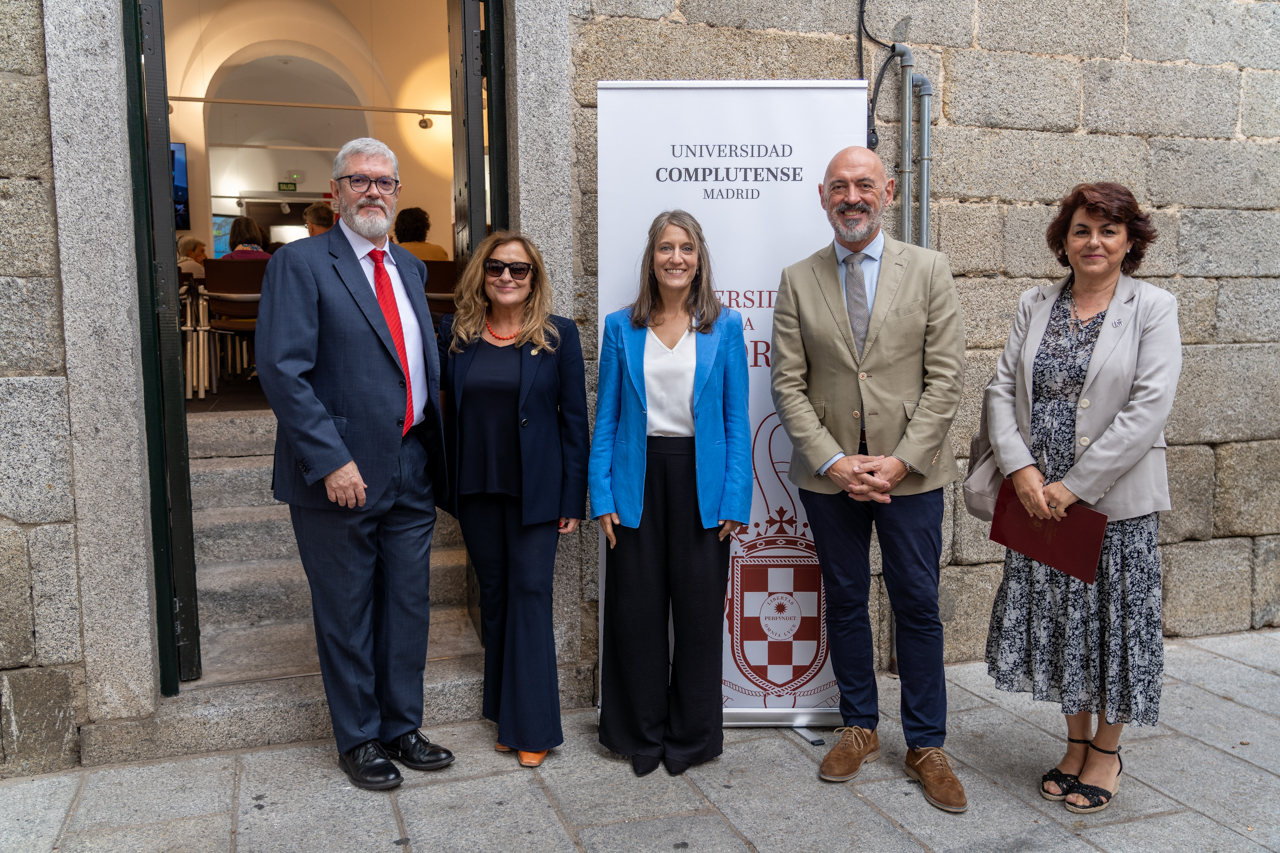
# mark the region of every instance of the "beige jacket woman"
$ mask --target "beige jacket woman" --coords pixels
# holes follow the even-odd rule
[[[1181,344],[1175,296],[1162,289],[1121,274],[1090,361],[1076,416],[1075,463],[1061,483],[1082,501],[1114,521],[1170,509],[1163,429],[1172,407],[1181,367]],[[1033,363],[1047,327],[1052,306],[1071,276],[1067,276],[1052,286],[1032,288],[1021,296],[1017,317],[986,397],[989,434],[997,466],[1005,476],[1036,462],[1029,450]]]

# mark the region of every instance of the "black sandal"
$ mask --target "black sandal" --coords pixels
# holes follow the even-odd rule
[[[1111,801],[1118,792],[1120,780],[1123,773],[1123,761],[1121,757],[1120,762],[1120,769],[1116,777],[1114,790],[1108,790],[1098,786],[1076,783],[1069,793],[1081,795],[1090,803],[1087,807],[1077,806],[1068,802],[1064,802],[1066,809],[1074,814],[1089,814],[1102,811],[1108,807]],[[1097,747],[1090,742],[1088,747],[1101,753],[1119,756],[1120,746],[1114,751],[1105,750]]]
[[[1065,800],[1066,796],[1070,793],[1072,788],[1078,781],[1078,775],[1065,773],[1054,767],[1042,776],[1040,794],[1044,799],[1057,802]],[[1045,790],[1045,785],[1050,782],[1057,784],[1061,793],[1054,794]],[[1084,744],[1090,744],[1090,739],[1076,739],[1068,737],[1069,743]]]

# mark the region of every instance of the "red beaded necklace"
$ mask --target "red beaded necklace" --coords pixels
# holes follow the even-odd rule
[[[499,341],[508,341],[514,339],[519,333],[519,331],[510,335],[504,336],[497,334],[489,323],[488,316],[485,320],[486,328],[492,337]]]

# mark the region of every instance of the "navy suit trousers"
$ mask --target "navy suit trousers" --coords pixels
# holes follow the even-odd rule
[[[390,741],[421,726],[423,718],[423,682],[430,618],[429,555],[436,513],[427,453],[416,428],[401,443],[398,465],[387,488],[375,503],[357,511],[333,504],[331,510],[289,506],[302,561],[310,586],[321,671],[339,752],[345,752],[368,740]]]
[[[800,493],[810,522],[823,576],[827,627],[833,668],[841,695],[840,709],[845,725],[875,730],[879,717],[873,641],[868,612],[870,584],[870,540],[874,523],[881,547],[883,578],[896,621],[897,658],[901,683],[901,718],[907,748],[942,747],[946,732],[946,696],[943,663],[943,633],[938,604],[939,569],[944,501],[942,489],[915,495],[893,496],[889,504],[855,501],[842,492],[829,495],[802,489]]]

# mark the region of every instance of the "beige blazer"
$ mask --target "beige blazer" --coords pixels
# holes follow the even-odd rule
[[[908,474],[890,494],[905,495],[932,491],[956,480],[958,472],[947,435],[961,398],[965,359],[965,330],[956,290],[945,255],[886,238],[868,332],[861,359],[857,355],[839,277],[834,243],[783,271],[774,310],[771,355],[772,395],[775,408],[794,448],[788,478],[799,487],[821,493],[837,493],[840,487],[815,473],[836,454],[857,454],[861,430],[866,430],[869,453],[898,456],[922,473]]]
[[[1075,463],[1061,482],[1084,502],[1116,521],[1170,509],[1163,429],[1173,404],[1181,367],[1182,350],[1175,296],[1144,281],[1121,275],[1092,354],[1076,412]],[[1052,285],[1032,288],[1022,295],[1015,322],[987,396],[987,415],[990,438],[997,465],[1005,475],[1036,462],[1029,449],[1033,365],[1055,301],[1071,275]]]

